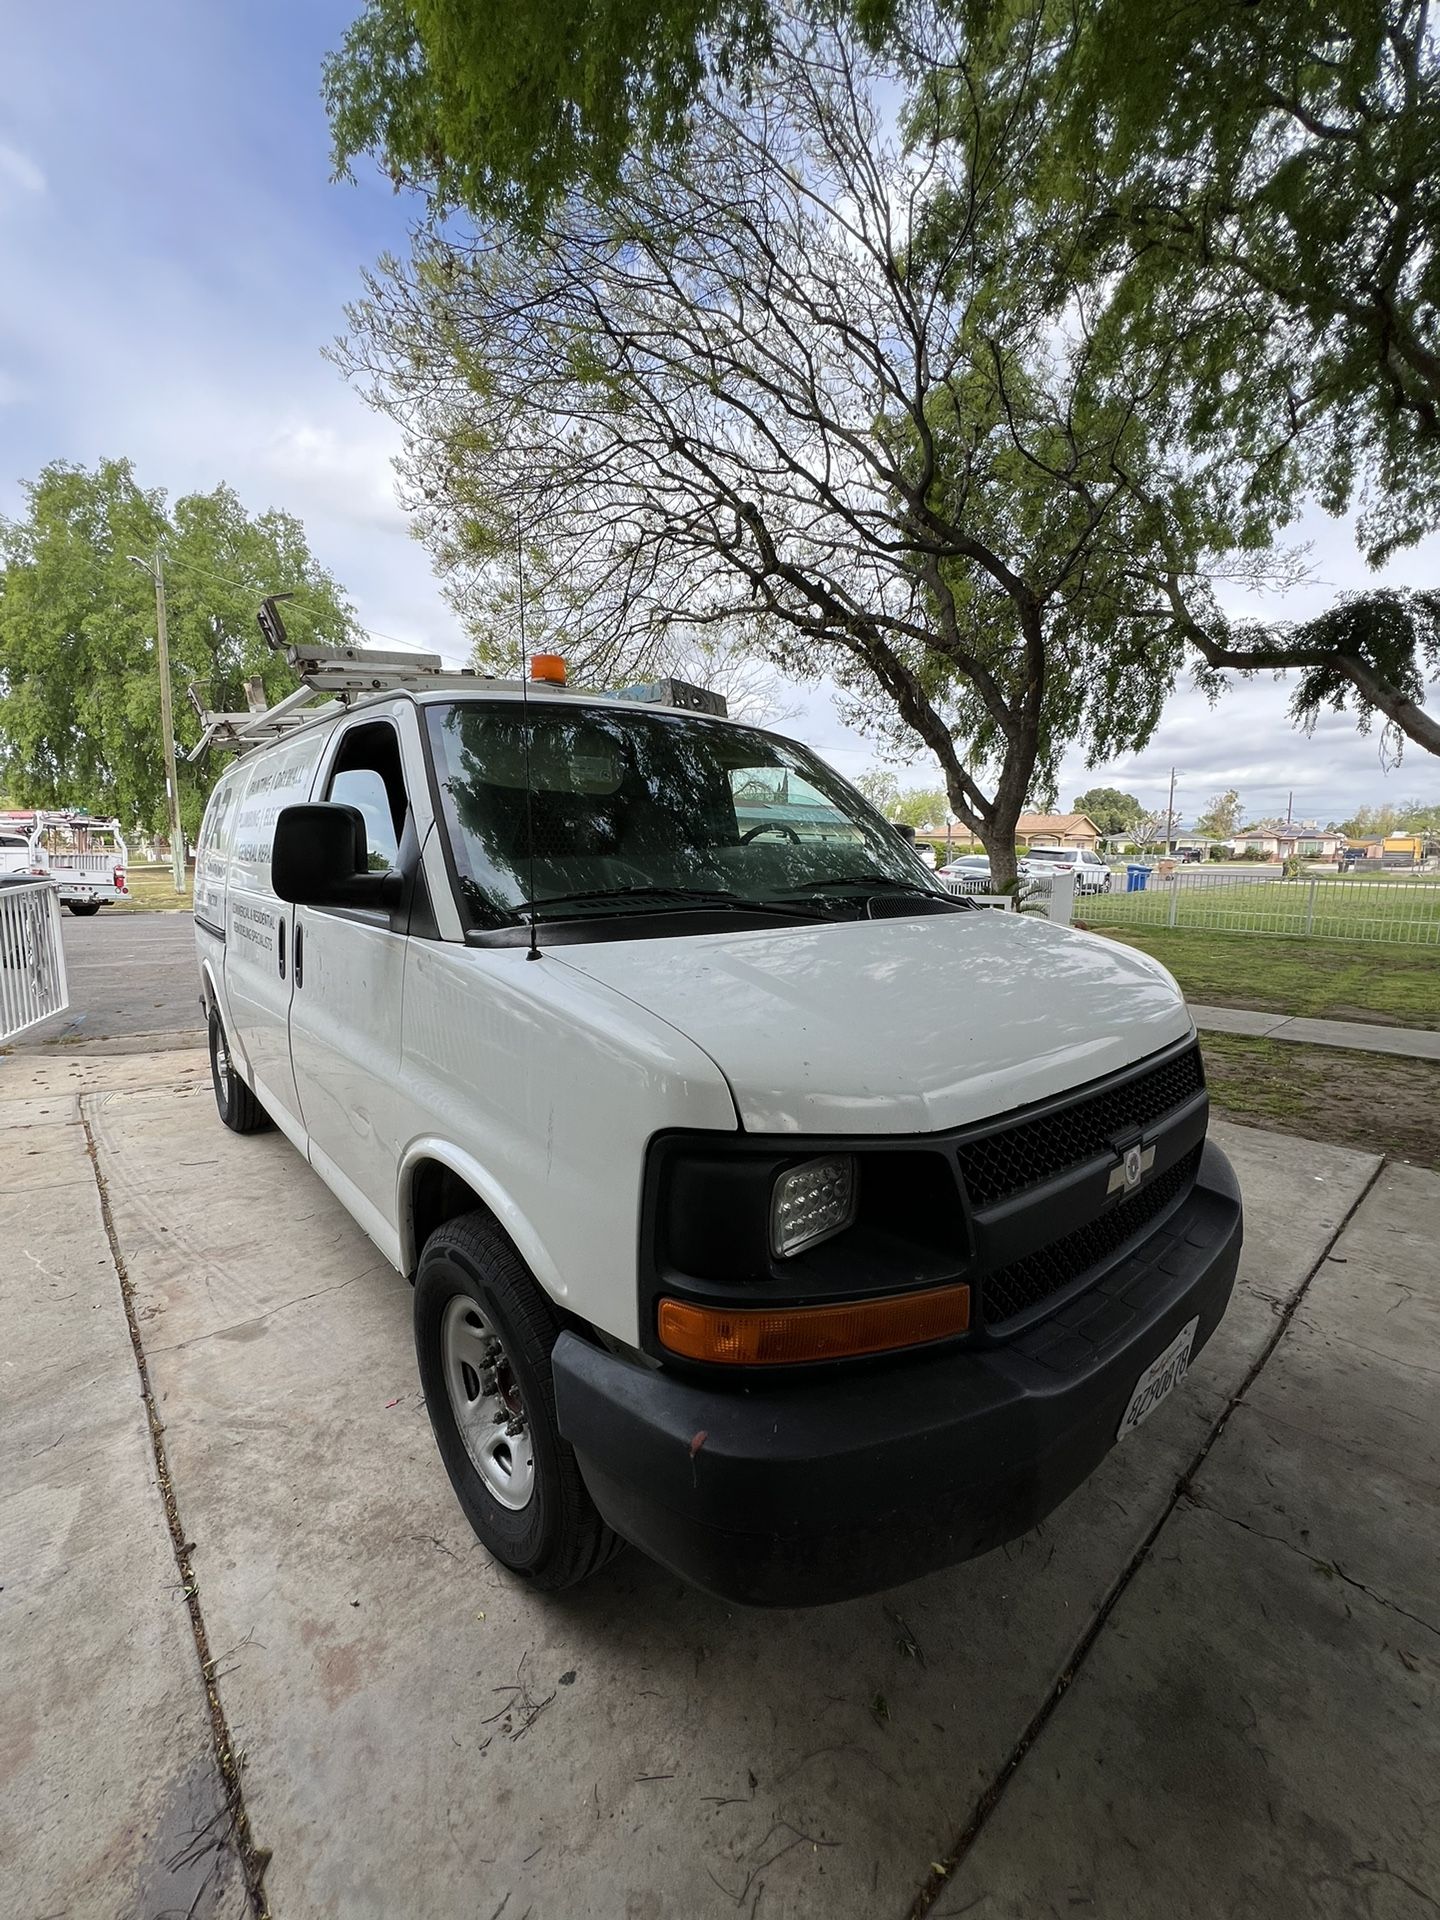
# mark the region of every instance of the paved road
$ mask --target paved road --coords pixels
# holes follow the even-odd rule
[[[192,1042],[200,1032],[192,922],[188,912],[145,912],[104,909],[91,919],[62,914],[70,1006],[67,1012],[35,1029],[18,1045],[22,1051],[149,1035],[144,1045],[151,1048]]]

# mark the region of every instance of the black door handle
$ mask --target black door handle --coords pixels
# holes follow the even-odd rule
[[[287,931],[286,924],[283,919],[279,922],[278,943],[278,969],[280,978],[284,979],[286,972],[286,939]]]
[[[303,926],[297,926],[295,931],[294,946],[294,983],[297,990],[303,986]]]

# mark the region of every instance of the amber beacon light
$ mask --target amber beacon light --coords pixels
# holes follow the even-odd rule
[[[738,1365],[786,1365],[871,1354],[937,1341],[967,1331],[970,1317],[970,1288],[963,1283],[904,1295],[811,1307],[721,1309],[667,1297],[659,1303],[658,1338],[668,1351],[691,1360]]]
[[[530,677],[532,681],[561,685],[566,684],[566,669],[563,657],[553,653],[536,653],[530,659]]]

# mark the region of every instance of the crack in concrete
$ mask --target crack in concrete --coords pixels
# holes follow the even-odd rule
[[[1379,1158],[1358,1195],[1339,1220],[1235,1393],[1227,1400],[1173,1490],[1160,1515],[1103,1600],[1070,1655],[1052,1689],[1036,1711],[988,1787],[974,1805],[969,1820],[949,1850],[932,1862],[931,1872],[917,1892],[905,1920],[921,1920],[953,1882],[954,1876],[1003,1798],[1004,1793],[1078,1675],[1110,1617],[1145,1562],[1229,1420],[1268,1363],[1338,1241],[1378,1182],[1386,1161]]]
[[[220,1696],[191,1558],[189,1539],[181,1521],[163,1439],[164,1427],[153,1392],[131,1284],[115,1224],[106,1181],[87,1110],[88,1096],[83,1096],[81,1118],[110,1253],[120,1288],[149,1432],[158,1485],[197,1654],[210,1717],[213,1748],[222,1791],[216,1822],[228,1821],[229,1833],[219,1840],[231,1836],[256,1920],[272,1920],[262,1879],[271,1858],[269,1849],[256,1845],[244,1799],[242,1778],[243,1756],[234,1748]]]
[[[1345,1571],[1337,1561],[1320,1557],[1280,1535],[1267,1531],[1213,1504],[1191,1489],[1184,1495],[1191,1505],[1268,1542],[1285,1547],[1323,1574],[1337,1578],[1378,1604],[1398,1614],[1440,1638],[1440,1625],[1414,1614]]]
[[[345,1289],[375,1273],[390,1270],[386,1261],[378,1260],[349,1278],[280,1303],[273,1307],[250,1315],[244,1319],[174,1343],[153,1343],[150,1351],[157,1353],[177,1353],[234,1333],[241,1329],[267,1321],[301,1304]]]
[[[1333,1340],[1339,1344],[1406,1371],[1417,1372],[1429,1378],[1440,1378],[1440,1368],[1430,1367],[1397,1354],[1385,1353],[1349,1336],[1342,1331],[1331,1329],[1322,1329],[1308,1316],[1302,1316],[1304,1326],[1319,1338]]]

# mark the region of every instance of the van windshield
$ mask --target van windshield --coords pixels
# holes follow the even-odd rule
[[[767,733],[703,716],[544,700],[530,704],[529,799],[527,806],[526,713],[517,703],[456,702],[425,709],[436,774],[462,895],[475,927],[511,926],[524,918],[532,899],[538,919],[737,908],[841,914],[862,912],[878,891],[950,901],[912,850],[843,781],[806,749]]]

